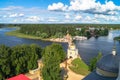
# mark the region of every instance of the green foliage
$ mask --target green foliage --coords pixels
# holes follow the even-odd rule
[[[89,70],[88,72],[89,69],[87,65],[81,60],[78,58],[76,60],[75,58],[72,62],[72,66],[70,66],[70,69],[76,73],[78,74],[85,75],[89,74]]]
[[[10,57],[9,56],[11,55],[11,51],[9,47],[7,47],[4,45],[0,45],[0,73],[1,77],[0,75],[0,80],[4,80],[6,78],[10,76],[9,72],[10,73],[11,72],[10,65]]]
[[[92,27],[93,27],[92,23],[91,25],[87,24],[90,26],[88,27],[86,27],[85,23],[84,25],[82,24],[29,24],[31,25],[27,24],[22,24],[24,25],[20,25],[20,28],[19,32],[25,34],[29,35],[29,36],[31,35],[36,37],[47,38],[53,38],[53,37],[57,38],[61,38],[65,36],[67,31],[68,30],[71,35],[74,36],[85,36],[89,38],[90,38],[90,37],[95,35],[96,36],[107,36],[108,34],[108,29],[109,28],[103,27],[107,25],[99,25],[101,26],[97,25],[94,25],[94,28],[96,28],[95,30],[91,31],[90,32],[89,27]],[[80,28],[78,31],[77,28]]]
[[[56,33],[55,36],[57,38],[62,38],[63,37],[63,33],[59,32],[60,33]]]
[[[89,70],[92,71],[95,69],[96,69],[96,65],[97,63],[101,58],[102,57],[102,53],[100,51],[97,56],[91,59],[89,66]]]
[[[47,33],[41,33],[40,37],[43,38],[47,38],[48,37]]]
[[[43,54],[42,58],[44,67],[43,67],[42,71],[43,79],[46,80],[61,80],[60,71],[60,66],[59,65],[61,61],[65,59],[65,52],[63,50],[61,45],[57,44],[55,44],[55,43],[51,45],[46,47],[44,50],[42,56]]]
[[[116,38],[115,36],[113,40],[120,41],[120,36],[117,36]]]
[[[0,80],[3,80],[12,76],[14,76],[21,73],[25,73],[29,71],[28,70],[37,68],[37,61],[40,57],[41,59],[41,54],[42,50],[41,47],[37,46],[39,45],[31,44],[30,46],[28,45],[21,45],[15,46],[11,48],[8,47],[4,45],[0,45],[0,73],[1,77],[0,75]]]

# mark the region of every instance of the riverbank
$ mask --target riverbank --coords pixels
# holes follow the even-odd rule
[[[22,38],[35,39],[42,39],[39,37],[33,36],[24,34],[19,32],[19,30],[15,30],[17,31],[13,31],[5,33],[6,35],[19,37]]]
[[[20,38],[33,39],[41,40],[55,42],[62,42],[67,43],[67,40],[63,38],[48,38],[44,39],[40,37],[29,35],[24,34],[19,32],[19,30],[17,30],[15,31],[7,32],[6,35],[19,37]]]

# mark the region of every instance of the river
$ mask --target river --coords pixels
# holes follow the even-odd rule
[[[87,63],[89,63],[90,59],[98,54],[99,51],[101,51],[103,55],[103,56],[107,54],[110,54],[112,50],[114,42],[113,39],[115,36],[119,36],[120,34],[120,30],[113,30],[115,31],[110,31],[108,36],[106,37],[100,37],[97,39],[96,39],[93,37],[88,40],[80,41],[75,41],[75,43],[79,51],[79,53],[82,59]],[[48,45],[52,44],[52,42],[39,40],[28,39],[15,37],[16,36],[9,36],[5,35],[5,33],[13,30],[16,30],[16,28],[0,28],[0,44],[3,44],[11,47],[16,45],[25,44],[32,44],[32,43],[40,45],[42,47],[44,47]],[[120,54],[120,43],[118,42],[116,42],[116,45],[117,53]],[[67,43],[60,43],[63,47],[66,52],[67,50]]]

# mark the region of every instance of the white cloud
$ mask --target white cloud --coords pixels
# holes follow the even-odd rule
[[[19,16],[18,15],[17,13],[13,14],[10,14],[9,16],[10,18],[15,17]]]
[[[64,3],[59,2],[57,3],[53,3],[53,4],[48,6],[48,10],[59,11],[65,11],[66,10],[68,6],[63,4]]]
[[[35,22],[39,22],[41,20],[40,17],[36,16],[30,16],[26,19],[24,20],[26,21]]]
[[[22,13],[13,13],[8,15],[10,16],[8,17],[12,18],[19,17],[23,17],[25,15]]]
[[[24,8],[20,6],[9,6],[5,8],[0,8],[0,10],[4,10],[2,11],[6,10],[4,11],[13,10],[19,10]]]
[[[94,8],[96,5],[95,0],[71,0],[69,8],[69,10],[79,11],[80,10],[86,10]]]
[[[94,13],[105,14],[115,14],[116,12],[114,12],[119,10],[120,10],[120,6],[116,6],[112,1],[107,2],[104,4],[99,3],[101,2],[96,2],[96,0],[71,0],[69,10],[77,11],[81,11],[89,13],[93,13],[94,15]],[[111,11],[115,11],[113,12],[115,13],[111,12]]]
[[[21,17],[25,15],[22,13],[19,14],[20,18]]]
[[[91,21],[93,19],[89,16],[86,16],[85,19],[87,21]]]
[[[70,19],[70,14],[66,13],[65,16],[66,19]]]
[[[102,19],[108,21],[116,21],[120,19],[116,16],[111,16],[100,14],[99,15],[97,14],[96,13],[94,17],[98,19]]]
[[[64,5],[64,4],[60,2],[58,3],[53,3],[53,4],[48,6],[48,10],[59,11],[78,11],[86,13],[95,14],[100,14],[109,15],[113,15],[118,14],[119,9],[120,11],[120,6],[115,5],[112,1],[108,1],[106,0],[105,3],[106,4],[101,4],[99,1],[95,0],[70,0],[70,5],[68,6],[69,5]]]
[[[76,15],[75,18],[75,20],[79,20],[83,18],[82,17],[81,15]]]
[[[57,22],[58,20],[54,17],[49,17],[48,20],[48,22]]]

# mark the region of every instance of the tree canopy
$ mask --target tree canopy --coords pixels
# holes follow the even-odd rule
[[[42,57],[41,56],[42,48],[40,46],[33,44],[29,45],[19,45],[12,47],[11,48],[4,45],[0,45],[0,73],[1,77],[0,75],[0,80],[3,80],[12,76],[14,76],[21,73],[25,73],[29,71],[28,70],[34,69],[38,67],[37,62],[38,59]]]
[[[61,45],[57,44],[55,44],[55,43],[51,45],[46,47],[44,50],[42,56],[43,54],[42,58],[44,67],[43,67],[42,71],[43,79],[46,80],[61,80],[60,71],[60,66],[59,66],[61,61],[63,61],[64,60],[66,56],[64,51],[63,50]]]

